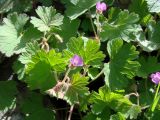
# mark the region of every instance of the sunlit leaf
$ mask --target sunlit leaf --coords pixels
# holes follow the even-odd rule
[[[21,14],[19,15],[15,13],[11,14],[6,18],[3,19],[3,22],[4,24],[0,26],[0,51],[6,55],[8,57],[9,57],[15,53],[19,53],[22,51],[17,51],[22,48],[22,49],[24,49],[20,46],[17,45],[21,43],[22,36],[23,36],[22,32],[23,28],[26,23],[28,19],[28,18],[25,14]],[[18,47],[19,49],[16,48]]]
[[[99,51],[100,45],[95,41],[97,40],[90,39],[86,41],[85,42],[83,38],[71,38],[67,45],[68,49],[68,51],[64,51],[67,53],[70,58],[75,54],[76,54],[80,55],[83,59],[85,64],[88,65],[98,66],[102,64],[101,63],[103,60],[105,56],[102,52],[103,51]]]
[[[95,113],[97,114],[101,114],[101,112],[105,109],[103,108],[108,107],[116,112],[122,113],[120,114],[126,118],[135,119],[136,119],[138,115],[141,111],[140,106],[135,105],[130,102],[128,98],[126,98],[122,95],[117,93],[111,92],[110,92],[105,86],[100,88],[98,94],[97,92],[93,92],[91,99],[91,103],[93,103],[92,109],[93,107],[94,115]],[[94,109],[97,108],[99,109]],[[101,108],[100,106],[101,104]]]
[[[68,90],[65,95],[64,99],[69,103],[72,105],[79,102],[79,98],[83,98],[87,95],[89,94],[88,88],[86,86],[88,83],[88,77],[84,77],[82,76],[78,73],[76,74],[74,74],[71,80],[71,82],[69,86]]]
[[[94,6],[95,6],[95,5],[98,1],[102,1],[100,0],[79,0],[79,2],[75,5],[71,3],[69,4],[67,4],[67,10],[65,11],[67,16],[72,20],[75,19],[84,13],[89,9]]]
[[[62,56],[60,53],[56,53],[55,50],[52,50],[48,53],[47,53],[44,51],[40,51],[34,55],[32,57],[31,62],[28,63],[27,66],[26,72],[27,76],[26,81],[31,89],[37,89],[46,90],[52,87],[56,84],[56,82],[53,71],[55,71],[60,72],[65,70],[66,65],[66,61]]]
[[[141,33],[137,34],[137,38],[136,38],[139,44],[139,46],[141,46],[144,51],[151,52],[160,48],[159,45],[160,47],[160,40],[158,36],[157,35],[160,31],[160,22],[157,22],[157,23],[153,21],[150,21],[147,26],[147,35],[148,37],[146,38],[144,33],[140,32]]]
[[[63,20],[63,16],[59,13],[56,14],[56,10],[52,7],[48,7],[40,6],[36,9],[36,12],[39,17],[40,18],[32,17],[31,18],[31,22],[34,26],[38,28],[38,30],[43,31],[41,32],[50,31],[51,27],[58,26],[62,24]]]
[[[107,22],[106,21],[102,27],[102,32],[100,33],[100,37],[102,41],[105,41],[111,39],[117,38],[121,38],[126,41],[128,42],[134,40],[135,36],[134,34],[138,31],[140,30],[138,29],[136,24],[135,24],[139,19],[138,15],[134,13],[130,13],[126,10],[119,12],[119,14],[115,13],[117,14],[116,19],[113,19],[113,21]],[[114,11],[109,13],[112,14],[114,14],[114,12],[117,12],[113,10],[115,9],[112,10]],[[111,16],[113,15],[109,15]],[[114,15],[113,17],[115,17]]]
[[[148,8],[150,12],[154,12],[159,13],[160,11],[160,1],[158,0],[144,0],[147,2]]]

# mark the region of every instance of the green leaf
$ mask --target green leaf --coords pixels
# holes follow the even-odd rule
[[[6,55],[8,57],[9,57],[16,53],[17,54],[18,54],[24,51],[24,46],[25,48],[26,43],[32,40],[36,40],[40,38],[41,37],[41,33],[38,32],[33,28],[32,27],[27,29],[23,34],[23,28],[26,23],[28,19],[28,18],[25,14],[21,14],[19,15],[15,13],[12,14],[11,13],[8,17],[3,19],[4,24],[0,26],[0,51]],[[32,35],[37,34],[34,36]],[[31,33],[34,32],[36,33]]]
[[[45,108],[43,104],[43,96],[39,94],[31,92],[26,96],[28,97],[23,98],[23,101],[21,101],[20,107],[22,111],[26,116],[25,119],[28,120],[44,120],[45,117],[45,120],[55,120],[54,111],[48,108]]]
[[[136,119],[138,115],[141,111],[140,106],[135,105],[130,102],[129,99],[128,99],[122,95],[117,93],[111,92],[104,86],[99,89],[99,93],[93,92],[92,97],[91,95],[91,100],[90,100],[93,104],[93,106],[94,110],[95,110],[95,106],[99,105],[97,104],[101,104],[101,107],[97,107],[98,109],[99,110],[94,112],[99,113],[101,113],[105,107],[106,106],[107,106],[111,109],[114,110],[114,111],[119,113],[120,112],[125,118]]]
[[[89,94],[89,90],[88,87],[85,86],[88,84],[88,77],[81,76],[79,73],[75,73],[77,74],[73,74],[70,85],[69,86],[68,90],[65,95],[64,98],[68,103],[72,105],[78,102],[79,104],[79,98],[83,98],[87,96]]]
[[[46,1],[42,0],[38,0],[42,3],[43,6],[52,6],[52,2],[54,1],[51,0],[44,0]]]
[[[5,13],[10,11],[13,12],[19,12],[17,13],[23,12],[27,12],[32,9],[32,3],[34,3],[30,0],[1,0],[0,3],[0,13]]]
[[[18,92],[16,87],[16,83],[13,81],[0,81],[0,99],[1,97],[0,102],[0,110],[2,110],[6,108],[7,106],[8,108],[13,104],[11,103],[16,102],[14,100],[16,99],[16,95]]]
[[[109,115],[111,115],[107,113],[109,112],[107,109],[103,111],[102,114],[98,115],[96,115],[92,113],[90,113],[85,116],[84,117],[82,120],[109,120]]]
[[[88,76],[92,79],[93,79],[98,75],[99,71],[97,68],[89,68],[88,71]]]
[[[19,44],[17,45],[16,49],[18,53],[25,52],[25,48],[27,44],[27,43],[32,42],[34,42],[40,40],[43,36],[43,34],[35,28],[32,27],[34,26],[31,26],[27,29],[26,30],[21,38],[21,40]]]
[[[104,1],[108,6],[112,6],[114,4],[115,0],[104,0]]]
[[[33,89],[37,89],[46,90],[52,87],[56,84],[56,81],[54,76],[53,71],[61,72],[65,70],[66,65],[66,61],[62,56],[60,53],[56,53],[55,50],[52,50],[48,53],[47,53],[44,51],[40,51],[36,53],[36,54],[32,56],[31,62],[30,62],[27,64],[26,73],[28,75],[26,79],[26,81],[32,90]]]
[[[21,61],[16,60],[18,61],[15,61],[12,68],[13,68],[14,72],[18,75],[18,79],[21,80],[24,78],[25,74],[25,66],[21,63],[19,62]]]
[[[145,0],[132,0],[132,2],[129,7],[129,11],[134,12],[139,15],[140,19],[141,22],[147,24],[146,22],[149,21],[150,17],[151,19],[151,15],[150,15],[148,10],[147,3]]]
[[[139,64],[140,62],[141,66],[137,72],[137,75],[140,77],[146,78],[150,75],[149,74],[159,71],[160,71],[160,64],[158,62],[157,58],[153,56],[149,56],[148,58],[142,57],[139,59]]]
[[[60,35],[60,36],[63,40],[63,44],[61,43],[59,43],[57,47],[59,48],[57,49],[61,49],[61,50],[66,48],[66,44],[69,40],[71,37],[76,37],[77,36],[77,32],[80,24],[80,20],[76,19],[71,21],[69,18],[65,17],[63,20],[63,24],[61,25],[60,26],[60,30],[58,31],[54,31],[53,29],[53,32],[55,32]],[[71,29],[68,29],[69,28]]]
[[[13,0],[13,6],[12,11],[19,12],[17,13],[24,12],[28,12],[32,9],[33,5],[32,7],[33,1],[29,0]]]
[[[8,10],[12,9],[13,5],[13,1],[11,0],[1,0],[0,3],[0,13],[4,13],[10,11]]]
[[[90,113],[88,114],[85,116],[84,116],[82,120],[99,120],[96,115],[92,114],[94,113]]]
[[[91,24],[90,19],[83,19],[81,22],[81,24],[80,29],[81,27],[84,32],[89,32],[93,31],[92,25]]]
[[[56,84],[56,82],[53,75],[51,68],[51,66],[47,63],[44,61],[39,61],[39,62],[35,64],[33,68],[29,71],[27,75],[29,76],[26,78],[26,82],[27,82],[31,90],[32,89],[37,89],[46,90],[52,87]]]
[[[62,99],[66,101],[71,105],[73,105],[79,103],[79,106],[81,110],[85,110],[87,109],[87,105],[89,97],[88,94],[89,96],[89,88],[87,87],[89,78],[81,75],[78,71],[77,73],[73,74],[72,75],[66,82],[62,81],[63,82],[58,81],[56,85],[52,88],[47,91],[48,94],[52,96],[54,96],[58,98]]]
[[[138,56],[138,51],[136,51],[136,47],[130,44],[124,44],[123,46],[123,40],[119,39],[115,39],[113,40],[108,42],[108,44],[107,48],[110,58],[111,59],[109,63],[106,63],[104,69],[105,79],[106,85],[110,87],[113,90],[119,89],[123,89],[127,87],[129,81],[128,80],[128,79],[132,79],[136,74],[137,71],[140,66],[140,65],[137,60],[136,62],[135,60]]]
[[[139,90],[139,97],[140,95],[139,99],[140,105],[144,107],[152,104],[154,96],[153,89],[152,90],[153,85],[154,84],[152,84],[150,79],[143,79],[138,81],[139,83],[138,88],[139,88],[138,92]]]
[[[48,54],[48,60],[53,70],[57,72],[64,72],[66,68],[66,67],[68,64],[68,60],[64,57],[63,57],[61,53],[56,53],[55,50],[51,50]]]
[[[125,120],[124,116],[119,112],[117,114],[111,115],[110,120]]]
[[[71,37],[75,37],[77,35],[77,31],[79,27],[80,23],[80,19],[79,21],[78,19],[70,21],[67,17],[65,17],[63,23],[60,27],[61,28],[61,32],[59,32],[59,35],[66,41],[68,41]],[[69,27],[70,29],[71,30],[68,29]]]
[[[141,111],[141,107],[136,105],[132,105],[128,111],[126,116],[130,118],[131,119],[136,119],[138,115]]]
[[[155,109],[155,111],[151,114],[153,115],[149,117],[151,118],[147,118],[153,120],[158,120],[160,116],[160,109]]]
[[[83,60],[86,65],[99,66],[103,60],[105,56],[102,52],[103,51],[99,51],[100,45],[94,40],[90,39],[85,42],[86,41],[82,39],[84,38],[71,38],[67,45],[68,49],[68,51],[64,51],[68,54],[69,58],[69,59],[75,54],[76,54],[80,55],[83,59]],[[67,53],[68,52],[70,53]]]
[[[160,1],[158,0],[144,0],[147,2],[148,8],[150,12],[154,12],[159,13],[160,11]]]
[[[38,28],[38,30],[43,31],[41,32],[50,31],[51,27],[56,27],[61,25],[63,21],[63,16],[59,13],[56,14],[56,10],[52,7],[48,7],[40,6],[36,9],[36,12],[39,17],[40,18],[32,17],[31,18],[31,22],[34,26]]]
[[[94,6],[95,6],[98,1],[102,1],[100,0],[79,0],[79,2],[75,5],[71,3],[69,5],[69,3],[66,5],[67,9],[65,12],[68,17],[72,20],[75,19],[84,13],[89,9]]]
[[[140,32],[142,33],[137,34],[137,40],[139,44],[143,49],[144,51],[151,52],[160,48],[159,46],[160,44],[160,40],[158,36],[157,35],[160,31],[160,22],[157,22],[157,23],[153,21],[150,21],[147,26],[147,32],[148,38],[147,40],[144,34],[145,33]]]
[[[26,52],[24,52],[20,55],[18,60],[23,64],[27,64],[27,63],[31,62],[31,60],[32,56],[36,54],[38,50],[39,52],[40,48],[38,44],[38,42],[34,41],[33,43],[29,42],[31,43],[26,44],[25,51]]]
[[[78,0],[70,0],[70,1],[72,4],[77,5],[77,3],[80,1]]]
[[[69,51],[73,52],[73,54],[79,54],[80,56],[80,52],[84,49],[84,40],[83,42],[82,38],[71,38],[67,44],[67,47]]]
[[[128,42],[132,40],[134,40],[135,36],[133,35],[138,32],[136,31],[139,31],[139,27],[138,29],[136,24],[135,24],[139,19],[138,15],[134,13],[130,13],[126,10],[124,10],[119,13],[114,21],[110,21],[108,24],[108,22],[104,23],[104,25],[102,27],[102,32],[100,34],[100,38],[103,42],[104,41],[111,39],[117,38],[121,38]],[[111,12],[111,14],[114,14],[114,13]],[[115,11],[114,11],[112,12],[117,12]],[[111,16],[113,15],[109,15]]]

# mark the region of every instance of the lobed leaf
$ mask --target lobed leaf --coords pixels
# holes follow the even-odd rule
[[[99,51],[100,45],[94,40],[90,39],[85,41],[85,38],[83,41],[83,38],[71,38],[67,45],[68,50],[65,51],[65,54],[69,57],[67,58],[71,58],[74,54],[77,54],[82,57],[85,64],[86,65],[97,66],[101,65],[101,63],[103,60],[105,56],[102,52],[103,51]]]
[[[3,109],[8,108],[15,102],[16,96],[16,95],[18,92],[16,87],[16,83],[13,81],[0,81],[0,99],[1,97],[0,102],[0,110],[5,110]]]
[[[67,10],[65,12],[68,17],[72,20],[75,19],[84,13],[89,9],[94,6],[95,6],[98,1],[102,1],[100,0],[80,0],[75,4],[77,5],[71,4],[73,3],[67,4]]]
[[[139,30],[139,29],[135,23],[139,20],[139,19],[138,15],[134,13],[130,13],[126,10],[122,11],[119,12],[119,14],[113,12],[117,12],[117,10],[115,10],[112,8],[110,12],[108,13],[113,14],[108,16],[113,17],[117,19],[108,18],[111,20],[112,20],[114,21],[106,22],[102,25],[102,30],[100,34],[100,38],[103,42],[104,41],[117,38],[121,38],[126,41],[129,42],[134,40],[135,36],[135,35]],[[115,17],[114,14],[115,15],[117,14],[117,16]]]
[[[36,9],[36,12],[39,17],[40,18],[32,17],[31,16],[31,21],[30,21],[37,29],[38,27],[38,30],[42,31],[40,32],[50,31],[51,27],[56,27],[62,24],[63,20],[63,16],[59,13],[56,14],[56,10],[52,7],[48,7],[40,6]]]
[[[160,1],[158,0],[144,0],[147,2],[148,8],[150,12],[154,12],[159,13],[160,11]]]
[[[140,32],[141,33],[137,34],[137,40],[139,44],[139,46],[141,46],[144,51],[151,52],[155,50],[159,49],[160,41],[159,37],[157,35],[160,31],[160,22],[155,23],[154,21],[150,21],[147,26],[147,34],[148,38],[145,37],[144,33]]]
[[[4,24],[0,26],[0,51],[6,55],[8,57],[9,57],[15,53],[17,53],[18,50],[17,49],[16,50],[17,46],[21,49],[21,48],[24,49],[20,46],[17,45],[21,42],[22,35],[21,33],[23,29],[23,28],[26,23],[28,19],[28,18],[29,17],[24,14],[22,14],[18,15],[17,13],[13,13],[13,14],[8,15],[8,17],[3,19],[3,22]]]
[[[34,55],[32,56],[31,63],[30,61],[27,65],[26,72],[27,76],[26,81],[32,90],[33,89],[37,89],[46,90],[52,87],[56,84],[56,81],[54,76],[53,71],[60,72],[64,71],[66,66],[66,62],[65,58],[62,58],[62,55],[60,53],[56,53],[55,50],[52,50],[48,53],[47,53],[44,51],[40,51]]]
[[[54,111],[48,108],[45,108],[43,104],[43,96],[39,94],[31,92],[24,98],[23,99],[22,101],[21,99],[20,106],[20,107],[22,111],[26,116],[25,117],[26,120],[43,120],[45,116],[45,120],[55,120]]]
[[[32,43],[32,42],[26,44],[25,51],[26,52],[24,52],[20,55],[18,60],[23,64],[27,64],[27,63],[31,62],[31,60],[32,56],[36,54],[38,50],[39,52],[40,48],[37,42],[36,41]]]
[[[88,77],[84,77],[82,76],[78,73],[75,74],[73,74],[69,87],[64,97],[64,98],[68,103],[72,105],[76,103],[79,103],[79,99],[81,98],[85,99],[85,97],[89,94],[89,90],[88,87],[85,86],[88,84]]]
[[[110,62],[105,64],[104,67],[105,81],[107,86],[109,86],[112,90],[121,89],[125,89],[123,88],[127,87],[129,81],[128,80],[128,79],[132,79],[136,74],[137,71],[140,66],[140,65],[137,60],[136,62],[135,60],[138,56],[139,53],[136,50],[135,46],[134,46],[130,44],[124,44],[123,46],[123,40],[119,39],[115,39],[113,40],[108,42],[108,44],[107,49],[111,60],[110,61]]]
[[[131,4],[129,6],[129,11],[134,12],[139,15],[141,23],[147,24],[150,19],[151,19],[151,15],[149,14],[149,10],[148,9],[146,0],[133,0]]]
[[[158,61],[156,57],[149,56],[147,59],[144,57],[142,57],[138,60],[141,65],[142,66],[138,69],[137,74],[139,77],[147,78],[150,74],[155,72],[160,71],[160,63],[159,65]]]
[[[140,106],[135,105],[122,95],[117,93],[111,92],[104,86],[99,89],[99,93],[93,92],[92,97],[91,95],[91,100],[90,100],[93,104],[92,109],[95,115],[96,113],[97,115],[102,113],[104,109],[104,108],[108,107],[116,112],[120,113],[124,118],[136,119],[138,115],[141,111]],[[97,108],[99,109],[94,109]]]

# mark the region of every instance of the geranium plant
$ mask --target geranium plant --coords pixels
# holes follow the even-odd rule
[[[58,0],[13,0],[1,0],[0,3],[0,90],[0,119],[5,120],[87,120],[159,120],[160,112],[160,106],[159,102],[160,96],[159,92],[160,82],[160,39],[159,35],[160,31],[160,0]]]

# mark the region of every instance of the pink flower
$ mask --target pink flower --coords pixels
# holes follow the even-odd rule
[[[151,76],[150,76],[153,83],[158,84],[159,84],[160,80],[160,72],[156,72],[156,73],[151,74]]]
[[[71,66],[75,66],[73,67],[78,66],[83,66],[83,60],[80,56],[76,55],[74,55],[70,60]]]
[[[102,2],[97,2],[96,5],[96,9],[98,13],[101,13],[107,10],[107,6],[104,2],[100,3]]]

